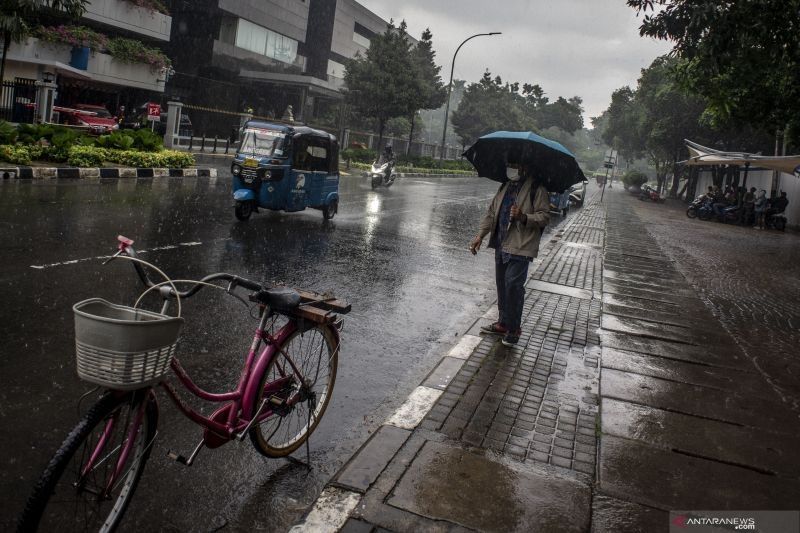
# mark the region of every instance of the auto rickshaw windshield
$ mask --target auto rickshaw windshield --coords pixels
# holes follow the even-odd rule
[[[285,133],[279,131],[260,129],[247,129],[244,133],[244,137],[239,152],[246,155],[253,155],[263,157],[280,157],[284,155],[284,149],[286,141],[286,137]]]

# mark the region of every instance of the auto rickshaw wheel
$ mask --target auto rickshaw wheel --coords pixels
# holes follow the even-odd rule
[[[338,200],[334,200],[322,208],[323,216],[325,220],[329,220],[333,219],[335,215],[338,211]]]
[[[241,202],[237,202],[235,208],[235,215],[238,220],[245,221],[249,219],[253,211],[253,206],[251,201],[245,201]]]

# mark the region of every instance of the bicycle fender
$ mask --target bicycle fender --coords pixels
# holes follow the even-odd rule
[[[248,201],[255,200],[255,195],[253,191],[249,189],[239,189],[234,192],[234,200],[239,201]]]
[[[263,350],[254,364],[250,373],[250,377],[245,386],[242,402],[242,418],[246,420],[251,420],[258,408],[256,403],[260,393],[259,386],[270,361],[279,353],[277,347],[283,344],[286,340],[296,329],[296,324],[290,322],[287,326],[280,331],[273,344],[268,344]]]

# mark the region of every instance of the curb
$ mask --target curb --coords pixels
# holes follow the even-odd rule
[[[0,178],[5,179],[88,179],[111,178],[143,178],[166,177],[217,177],[217,169],[193,168],[180,169],[164,168],[88,168],[66,167],[0,167]]]
[[[338,532],[346,523],[351,513],[358,505],[371,484],[375,481],[385,465],[390,463],[395,453],[387,453],[387,449],[397,451],[425,417],[466,361],[481,342],[483,337],[466,332],[451,349],[441,357],[433,368],[410,394],[399,408],[383,422],[345,463],[327,483],[322,493],[297,524],[290,529],[290,533],[319,532]],[[541,250],[530,266],[530,273],[534,272],[543,259],[552,253],[566,231],[574,225],[579,217],[572,217],[541,246]],[[357,461],[362,452],[374,458],[382,456],[386,463],[368,470],[358,468]],[[466,329],[471,332],[482,319],[496,320],[497,316],[497,305],[493,304]],[[401,431],[393,445],[387,445],[379,435],[387,428]],[[356,465],[360,479],[353,484],[352,479],[343,480],[352,465]],[[325,517],[324,527],[320,523],[320,517]]]

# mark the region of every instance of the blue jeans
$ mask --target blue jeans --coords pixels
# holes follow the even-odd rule
[[[499,322],[505,326],[512,333],[520,329],[525,293],[524,285],[528,275],[529,261],[511,258],[508,262],[504,263],[498,253],[495,258],[497,294],[498,298]]]

